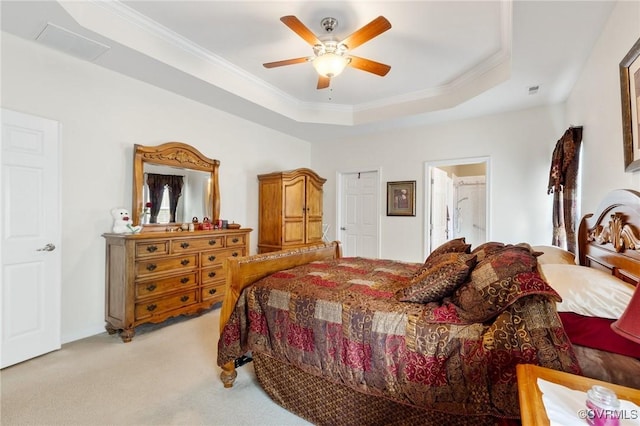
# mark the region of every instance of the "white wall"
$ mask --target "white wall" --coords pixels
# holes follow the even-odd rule
[[[587,213],[595,210],[599,202],[610,190],[624,188],[640,190],[640,173],[624,173],[622,139],[621,102],[619,72],[619,64],[640,36],[640,1],[620,1],[615,7],[607,24],[596,44],[567,102],[567,118],[570,123],[583,124],[582,179],[582,212]]]
[[[309,166],[310,148],[307,142],[285,135],[78,59],[2,32],[2,107],[56,120],[62,123],[62,339],[66,342],[104,331],[104,273],[105,245],[101,234],[111,229],[110,209],[117,206],[131,207],[133,144],[153,145],[169,141],[181,141],[191,144],[205,155],[220,160],[221,217],[257,229],[258,190],[256,174]],[[257,234],[255,230],[251,235],[252,253],[256,252]]]
[[[312,168],[329,181],[325,185],[325,222],[332,224],[333,238],[341,239],[336,232],[336,172],[381,169],[381,257],[420,262],[423,258],[424,232],[424,186],[425,162],[474,157],[490,156],[490,220],[489,239],[513,243],[525,241],[535,244],[549,244],[551,240],[551,197],[546,192],[551,155],[556,142],[566,129],[562,106],[551,106],[467,120],[376,134],[312,146]],[[416,217],[386,217],[386,181],[417,180]]]
[[[551,214],[551,196],[546,194],[550,159],[556,142],[570,125],[583,125],[582,180],[582,213],[592,212],[606,193],[613,189],[624,188],[640,189],[640,173],[624,173],[623,161],[619,74],[618,64],[640,36],[640,1],[620,1],[616,6],[566,104],[436,125],[406,129],[400,132],[370,135],[312,147],[312,167],[327,180],[325,196],[325,222],[333,224],[333,238],[341,238],[336,232],[336,173],[342,171],[371,170],[381,168],[381,256],[412,261],[422,261],[424,238],[424,162],[488,155],[491,159],[490,182],[490,240],[509,242],[527,241],[533,244],[549,244],[552,227]],[[386,181],[417,180],[417,217],[386,217]]]
[[[173,140],[190,143],[206,155],[221,160],[220,177],[222,201],[222,217],[255,228],[257,224],[257,173],[310,166],[329,181],[325,184],[325,222],[336,230],[336,172],[381,169],[381,231],[382,257],[422,262],[424,211],[424,163],[430,161],[481,156],[491,157],[491,204],[490,239],[510,242],[549,243],[551,197],[545,193],[552,148],[569,124],[584,125],[583,171],[583,212],[592,211],[605,193],[614,188],[640,188],[640,175],[623,172],[618,64],[640,35],[640,2],[621,1],[617,5],[566,105],[558,105],[456,122],[415,128],[311,146],[302,141],[74,58],[2,33],[2,107],[58,120],[62,123],[63,306],[62,335],[65,342],[103,331],[104,302],[104,243],[100,235],[111,227],[109,211],[113,206],[131,207],[132,148],[135,143],[151,145]],[[386,181],[417,180],[417,217],[386,217]],[[251,234],[253,253],[258,239],[255,231]]]

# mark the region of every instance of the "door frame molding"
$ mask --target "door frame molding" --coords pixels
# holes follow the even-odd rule
[[[423,252],[423,259],[429,255],[430,238],[431,208],[431,185],[430,183],[431,169],[446,166],[461,165],[481,163],[486,163],[486,185],[485,189],[486,193],[486,212],[485,225],[487,242],[491,240],[490,216],[491,206],[491,160],[490,156],[480,156],[476,157],[469,157],[448,159],[444,160],[430,161],[425,162],[424,175],[423,174],[425,209],[424,219]]]
[[[382,172],[380,167],[362,167],[364,168],[352,169],[345,169],[336,171],[336,180],[337,184],[336,193],[336,227],[334,235],[335,235],[337,240],[340,240],[338,232],[342,226],[342,216],[341,216],[343,201],[343,184],[344,176],[348,174],[363,173],[368,173],[372,172],[376,173],[376,195],[378,199],[376,215],[376,226],[377,238],[376,257],[380,258],[381,252],[381,228],[382,224],[381,217],[382,211],[380,193],[381,195],[381,178]]]

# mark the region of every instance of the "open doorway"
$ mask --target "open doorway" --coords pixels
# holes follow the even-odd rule
[[[425,169],[425,231],[425,257],[437,247],[446,241],[464,236],[466,241],[474,247],[487,241],[489,237],[489,158],[484,156],[479,158],[457,159],[427,163]]]

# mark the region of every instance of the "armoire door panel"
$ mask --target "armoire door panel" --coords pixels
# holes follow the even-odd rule
[[[307,191],[306,198],[306,211],[308,217],[316,218],[322,218],[323,212],[323,184],[312,179],[309,179],[306,187]]]
[[[322,219],[316,220],[311,221],[311,220],[307,222],[307,234],[306,243],[312,243],[321,242],[323,233],[322,228]]]
[[[285,219],[292,218],[303,218],[305,214],[305,185],[306,179],[302,176],[284,184],[284,191],[283,210]]]
[[[295,222],[286,222],[284,229],[284,244],[304,244],[305,242],[304,222],[300,221]]]

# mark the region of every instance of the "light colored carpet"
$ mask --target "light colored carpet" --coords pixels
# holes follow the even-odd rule
[[[64,345],[60,350],[0,371],[1,401],[0,422],[3,426],[14,425],[274,425],[310,425],[306,421],[285,410],[273,402],[264,392],[256,380],[252,362],[238,369],[238,377],[233,388],[225,389],[219,379],[220,370],[216,363],[219,320],[219,308],[197,317],[174,319],[169,325],[139,326],[132,342],[125,345],[118,336],[104,333]]]

